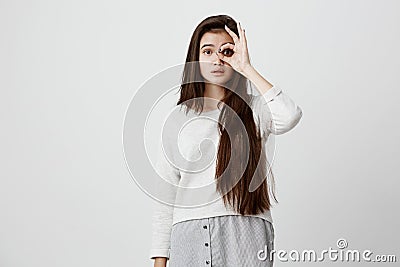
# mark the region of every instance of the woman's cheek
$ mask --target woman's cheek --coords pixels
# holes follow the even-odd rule
[[[228,68],[227,66],[226,75],[229,79],[233,76],[234,70],[229,66]]]

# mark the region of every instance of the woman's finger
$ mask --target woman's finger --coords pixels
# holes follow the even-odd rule
[[[222,54],[220,59],[225,62],[231,65],[231,58],[229,57],[227,57]]]
[[[236,52],[236,48],[235,45],[234,45],[230,43],[225,43],[227,44],[223,44],[219,49],[219,52],[221,52],[225,49],[229,48],[233,50],[235,52]]]
[[[237,42],[238,43],[239,43],[239,39],[237,35],[230,29],[229,28],[226,24],[225,27],[225,28],[228,33],[229,34],[230,34],[233,39],[236,45]]]
[[[240,36],[241,44],[244,50],[246,51],[247,49],[247,40],[246,38],[244,29],[242,27],[240,22],[238,22],[238,31]]]
[[[242,30],[240,22],[237,22],[237,27],[239,35],[240,40],[242,40]]]
[[[243,28],[242,37],[242,42],[244,50],[247,51],[247,39],[246,34],[244,29]]]

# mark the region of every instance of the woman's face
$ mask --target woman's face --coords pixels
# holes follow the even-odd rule
[[[201,74],[206,81],[222,85],[229,81],[232,76],[234,71],[232,67],[227,63],[221,60],[222,54],[225,56],[231,56],[234,52],[231,50],[226,50],[219,52],[218,51],[221,46],[226,43],[230,43],[235,44],[232,38],[226,31],[222,31],[217,33],[210,32],[206,32],[202,37],[200,41],[200,52],[199,56],[200,66],[200,70]]]

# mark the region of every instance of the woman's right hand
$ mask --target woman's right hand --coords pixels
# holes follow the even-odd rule
[[[168,258],[162,257],[156,257],[154,263],[154,267],[166,267],[167,259]]]

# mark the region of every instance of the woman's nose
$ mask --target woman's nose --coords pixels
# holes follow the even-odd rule
[[[223,64],[223,61],[222,61],[218,52],[217,50],[216,52],[213,52],[217,55],[216,56],[214,60],[214,64],[219,64],[219,65]]]

